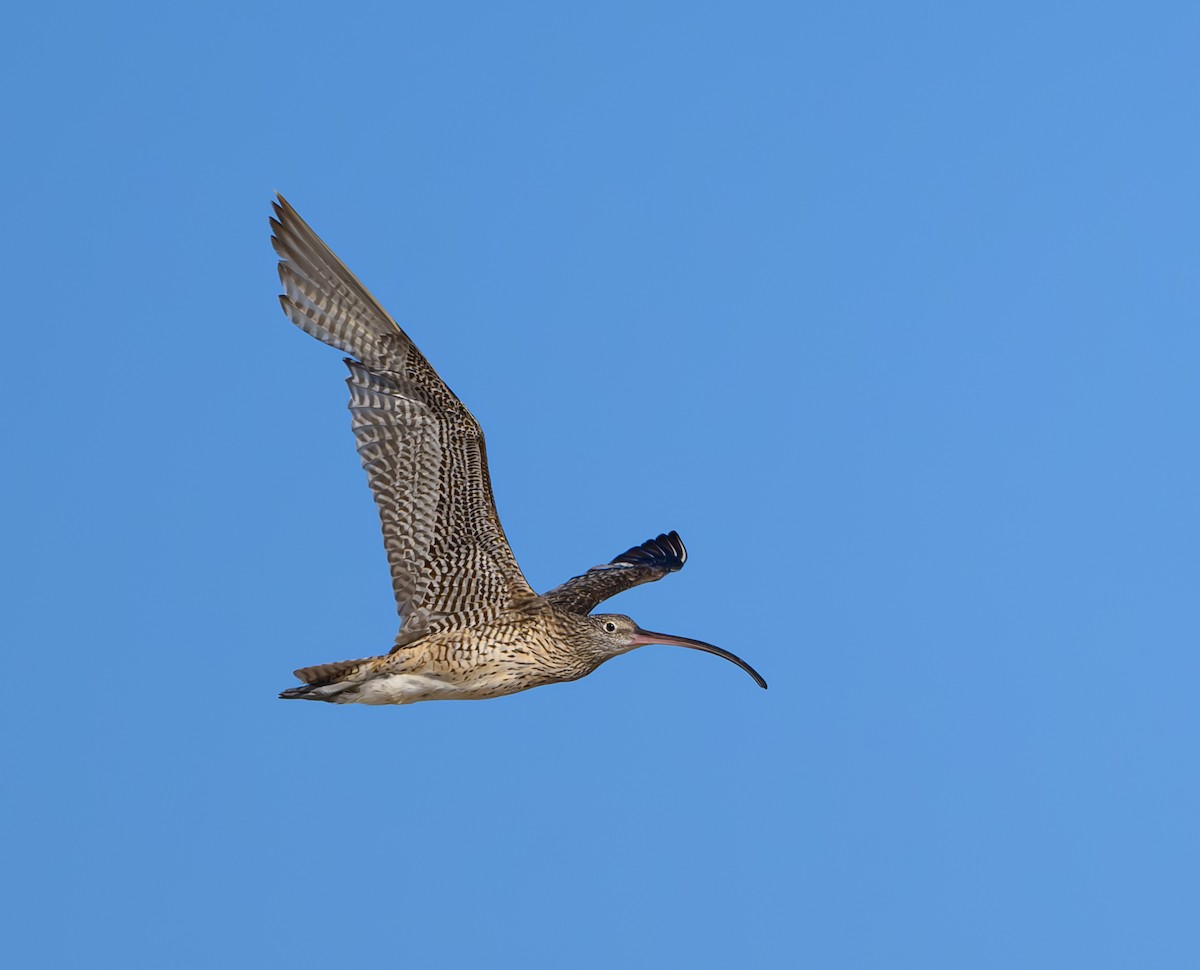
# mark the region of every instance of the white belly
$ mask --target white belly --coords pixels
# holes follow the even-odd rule
[[[436,675],[417,673],[400,673],[374,677],[333,698],[339,703],[359,703],[375,705],[405,704],[428,700],[471,699],[496,696],[495,692],[478,683],[467,686],[456,684]]]

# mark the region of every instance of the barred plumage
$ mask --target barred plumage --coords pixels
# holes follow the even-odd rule
[[[589,613],[601,602],[637,585],[658,580],[669,573],[680,570],[686,561],[686,550],[677,532],[672,531],[634,547],[619,555],[609,562],[595,566],[582,575],[574,577],[546,594],[545,598],[556,607],[578,613]]]
[[[280,258],[281,306],[291,321],[310,335],[348,354],[351,424],[379,513],[401,627],[391,651],[377,657],[321,664],[296,671],[304,686],[284,691],[281,697],[380,704],[432,699],[493,697],[584,676],[609,658],[646,643],[670,643],[714,653],[741,666],[764,688],[766,682],[742,660],[710,644],[641,630],[627,616],[587,616],[603,600],[633,586],[655,580],[682,567],[687,553],[677,533],[662,534],[571,580],[542,597],[530,588],[512,554],[495,509],[482,431],[474,417],[444,383],[401,328],[280,195],[275,205],[273,244]]]
[[[408,642],[443,627],[454,614],[497,615],[534,596],[514,558],[496,514],[479,424],[440,378],[392,318],[281,197],[276,205],[274,247],[281,258],[279,273],[285,289],[280,301],[289,318],[305,331],[357,358],[349,359],[352,425],[361,459],[379,510],[398,611],[403,620],[396,644]]]

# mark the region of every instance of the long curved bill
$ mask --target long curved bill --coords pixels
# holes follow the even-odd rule
[[[648,631],[637,628],[632,641],[633,646],[652,644],[676,645],[706,652],[719,656],[737,665],[750,675],[761,688],[767,689],[767,683],[757,671],[746,662],[732,653],[708,643],[696,640]]]

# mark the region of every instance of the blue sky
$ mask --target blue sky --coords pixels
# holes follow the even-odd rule
[[[30,5],[10,19],[3,80],[6,306],[4,529],[8,685],[4,705],[5,947],[14,966],[324,967],[383,961],[407,966],[1089,968],[1198,966],[1198,541],[1200,14],[1194,4],[318,4]],[[389,308],[485,427],[500,513],[528,578],[542,590],[662,530],[679,529],[692,553],[685,571],[612,602],[647,627],[702,638],[747,657],[772,684],[767,693],[714,657],[657,646],[617,659],[583,681],[495,701],[376,709],[278,702],[293,667],[384,651],[396,626],[375,511],[352,447],[340,359],[280,315],[266,216],[280,189]]]

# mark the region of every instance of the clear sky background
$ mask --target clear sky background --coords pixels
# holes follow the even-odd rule
[[[1193,968],[1200,965],[1199,520],[1200,6],[1168,3],[299,3],[29,4],[6,15],[3,105],[4,433],[3,949],[13,967],[452,967]],[[294,667],[385,651],[397,625],[375,512],[352,444],[339,354],[299,332],[280,314],[267,216],[278,188],[381,299],[485,426],[501,517],[529,579],[542,590],[663,530],[679,529],[692,554],[685,571],[612,601],[647,627],[703,638],[744,656],[766,675],[769,692],[715,657],[658,646],[615,660],[587,679],[495,701],[373,708],[279,702]]]

